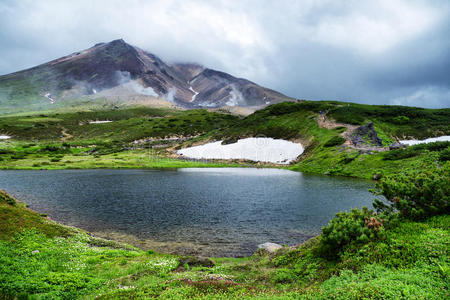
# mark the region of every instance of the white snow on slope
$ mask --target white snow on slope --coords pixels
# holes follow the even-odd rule
[[[46,93],[45,92],[44,97],[48,98],[51,104],[54,104],[55,103],[55,99],[51,97],[51,93]]]
[[[102,120],[98,121],[89,121],[89,124],[98,124],[109,123],[113,121],[105,120]]]
[[[440,136],[442,137],[430,138],[423,140],[401,140],[400,143],[407,145],[414,145],[419,144],[436,142],[441,141],[450,141],[450,136]]]
[[[199,93],[194,90],[192,86],[191,87],[190,85],[189,90],[191,90],[194,94],[191,99],[191,103],[192,102],[194,101],[196,97]]]
[[[226,145],[222,145],[220,141],[178,150],[177,153],[189,158],[200,159],[245,159],[255,161],[268,162],[282,164],[287,164],[296,159],[299,155],[303,153],[304,149],[301,144],[279,139],[267,138],[247,138],[239,140],[235,143]]]

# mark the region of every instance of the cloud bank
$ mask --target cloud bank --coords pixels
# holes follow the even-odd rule
[[[331,99],[376,104],[397,104],[427,107],[450,107],[450,4],[447,0],[437,1],[396,0],[384,1],[353,1],[338,2],[330,0],[277,1],[253,0],[234,1],[220,0],[202,1],[198,0],[108,1],[32,1],[28,0],[18,1],[7,0],[0,3],[0,74],[5,74],[33,66],[94,45],[119,38],[155,54],[168,62],[195,62],[245,78],[293,97],[318,100]]]

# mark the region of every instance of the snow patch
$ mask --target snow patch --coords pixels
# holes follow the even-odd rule
[[[440,137],[430,138],[423,140],[402,140],[399,142],[406,145],[410,145],[424,144],[441,141],[450,141],[450,136],[442,136]]]
[[[45,93],[44,96],[45,97],[49,99],[51,104],[54,104],[55,103],[55,99],[51,97],[51,93]]]
[[[98,121],[89,121],[89,124],[100,124],[113,122],[114,121],[106,120],[100,120]]]
[[[196,97],[199,93],[194,90],[192,86],[191,87],[190,85],[189,90],[191,90],[194,94],[191,99],[191,103],[192,102],[194,101]]]
[[[304,149],[301,144],[279,139],[267,138],[247,138],[238,140],[237,143],[222,145],[222,141],[215,142],[183,149],[177,151],[177,153],[186,157],[196,159],[243,159],[255,161],[268,162],[280,164],[287,164],[296,159],[299,155],[303,153]]]
[[[12,136],[5,135],[0,135],[0,140],[4,140],[12,138],[10,137]]]

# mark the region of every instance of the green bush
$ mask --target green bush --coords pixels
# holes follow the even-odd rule
[[[404,116],[397,116],[392,119],[393,123],[400,124],[404,124],[408,123],[410,119],[408,117]]]
[[[394,175],[384,177],[376,186],[375,194],[384,196],[389,203],[388,205],[377,199],[374,203],[374,207],[379,211],[390,211],[398,210],[401,216],[411,219],[416,220],[435,215],[450,213],[450,207],[449,203],[450,193],[450,163],[446,162],[443,166],[439,166],[434,162],[430,162],[431,166],[425,169],[408,170]]]
[[[383,153],[383,160],[397,160],[404,159],[420,155],[420,151],[412,147],[409,147],[405,149],[398,149],[387,151]]]
[[[337,256],[343,250],[345,246],[352,244],[364,244],[368,242],[384,236],[384,231],[383,222],[386,222],[381,217],[376,215],[373,210],[369,210],[367,207],[363,207],[362,210],[357,209],[353,209],[349,212],[341,212],[336,214],[336,217],[331,220],[328,225],[322,228],[322,232],[317,250],[321,256],[332,258]]]
[[[54,145],[46,145],[45,147],[40,150],[42,151],[55,152],[61,149],[59,148],[61,147]]]
[[[296,275],[293,271],[293,270],[286,268],[281,268],[272,274],[271,275],[271,281],[274,283],[287,283],[292,282],[296,280]]]
[[[407,158],[417,156],[427,151],[433,152],[437,152],[446,151],[450,146],[450,142],[444,141],[446,142],[437,142],[425,144],[421,144],[410,146],[405,149],[399,149],[388,151],[383,153],[383,160],[398,160]],[[443,159],[440,161],[445,161],[445,153],[443,155]]]
[[[4,190],[0,190],[0,203],[6,203],[10,205],[14,205],[16,204],[16,200],[12,197],[7,194]]]
[[[269,106],[265,111],[268,111],[269,116],[270,115],[275,116],[292,113],[303,109],[302,105],[298,103],[292,102],[284,102],[282,103],[281,103]]]
[[[450,160],[450,147],[440,152],[439,156],[439,160],[443,162],[448,161]]]
[[[324,144],[324,147],[329,147],[341,145],[347,140],[341,136],[335,136],[331,138]]]

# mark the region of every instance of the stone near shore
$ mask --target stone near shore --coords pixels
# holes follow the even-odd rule
[[[273,253],[282,248],[282,246],[278,244],[269,242],[266,242],[266,243],[258,245],[258,249],[260,249],[266,251],[270,253]]]
[[[395,142],[389,145],[389,150],[393,150],[398,149],[406,148],[406,145],[399,142]]]

